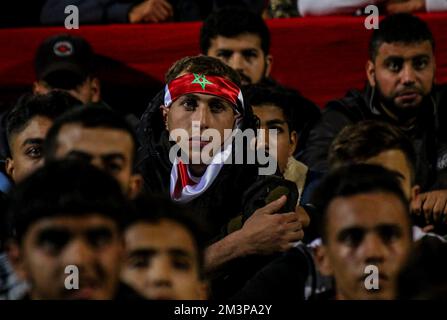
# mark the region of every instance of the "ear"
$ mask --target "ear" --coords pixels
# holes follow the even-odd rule
[[[95,77],[91,79],[91,89],[90,89],[92,92],[92,102],[97,103],[101,100],[101,87],[100,80],[96,77]]]
[[[296,149],[298,141],[298,136],[297,132],[293,130],[290,135],[289,151],[288,153],[289,157],[293,155]]]
[[[418,185],[416,185],[411,188],[411,200],[415,199],[421,192],[421,187]]]
[[[160,109],[162,112],[163,121],[165,125],[166,130],[168,130],[169,132],[168,123],[168,116],[170,108],[166,107],[165,105],[161,105],[160,108]]]
[[[325,276],[332,276],[333,274],[333,270],[331,265],[329,259],[326,246],[325,245],[321,245],[316,248],[314,254],[315,252],[315,259],[316,265],[321,274]]]
[[[32,90],[34,94],[47,94],[51,90],[47,84],[43,81],[39,80],[40,81],[35,81],[33,84]]]
[[[14,170],[15,172],[14,164],[14,160],[11,158],[9,156],[6,160],[5,165],[6,174],[14,181]]]
[[[270,55],[267,55],[265,60],[266,62],[265,78],[266,76],[267,78],[270,74],[272,66],[273,60],[273,59],[272,55],[268,54]]]
[[[375,75],[375,65],[373,61],[369,60],[368,60],[366,64],[366,73],[368,80],[369,83],[371,87],[375,87],[376,86]]]
[[[139,174],[133,174],[130,179],[129,187],[128,191],[128,195],[129,199],[135,199],[140,193],[142,189],[143,183],[143,179],[141,175]]]
[[[13,269],[15,273],[18,277],[19,279],[26,280],[27,278],[27,274],[26,269],[24,266],[23,256],[21,250],[20,245],[15,241],[11,240],[6,243],[6,250],[9,262],[10,262]]]

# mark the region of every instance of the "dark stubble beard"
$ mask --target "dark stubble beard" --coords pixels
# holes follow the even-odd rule
[[[390,97],[384,95],[379,83],[376,78],[375,81],[376,85],[375,89],[376,93],[375,102],[378,103],[379,107],[385,109],[394,116],[397,120],[397,122],[406,123],[413,119],[415,119],[423,110],[422,106],[425,105],[430,98],[430,95],[423,95],[423,93],[420,89],[415,87],[411,87],[407,88],[417,92],[423,97],[420,104],[416,106],[410,107],[402,107],[395,104],[395,99],[397,94]]]

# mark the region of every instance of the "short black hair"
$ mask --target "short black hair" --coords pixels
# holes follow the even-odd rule
[[[210,14],[204,22],[200,32],[200,46],[203,54],[207,54],[208,51],[211,45],[211,41],[219,36],[230,38],[236,37],[243,34],[254,34],[260,37],[261,43],[261,48],[265,55],[269,54],[270,48],[270,32],[265,22],[261,16],[247,9],[234,7],[227,7]]]
[[[204,225],[199,222],[193,215],[188,206],[184,206],[174,203],[168,198],[159,195],[153,196],[146,195],[144,196],[140,196],[133,201],[134,209],[131,214],[126,215],[125,230],[135,224],[139,223],[158,224],[164,220],[168,220],[178,224],[188,231],[193,241],[198,253],[198,259],[199,275],[202,279],[205,277],[204,268],[204,258],[205,240]]]
[[[412,185],[415,181],[416,153],[412,143],[400,129],[388,123],[374,120],[365,120],[352,125],[347,126],[343,128],[333,141],[329,149],[328,160],[331,168],[338,167],[352,163],[357,163],[365,161],[383,152],[390,150],[400,150],[405,156],[411,172]]]
[[[48,132],[43,147],[45,160],[50,161],[55,160],[55,155],[58,145],[57,146],[58,136],[63,126],[71,124],[78,124],[85,128],[104,128],[121,130],[129,134],[134,144],[133,161],[135,164],[136,160],[136,152],[138,148],[138,141],[134,130],[130,124],[118,113],[111,109],[101,106],[87,105],[63,114],[61,117],[57,118]]]
[[[247,103],[254,107],[261,107],[267,105],[274,105],[282,110],[290,132],[295,131],[299,134],[303,131],[310,122],[319,117],[320,111],[318,107],[312,104],[306,99],[301,96],[298,91],[281,85],[276,83],[272,84],[265,83],[267,84],[256,84],[244,86],[242,91]]]
[[[387,16],[379,23],[379,28],[374,30],[369,43],[369,55],[372,62],[376,59],[380,46],[384,43],[394,43],[413,44],[428,41],[431,43],[433,50],[435,49],[435,43],[433,35],[428,26],[427,23],[418,17],[407,13],[400,13]]]
[[[15,134],[23,131],[34,117],[41,116],[54,120],[65,112],[83,104],[83,103],[66,92],[58,90],[54,90],[45,95],[28,93],[21,96],[18,101],[8,114],[7,119],[6,132],[9,146],[11,146],[11,137]]]
[[[365,164],[353,164],[355,165],[344,166],[329,172],[316,189],[312,196],[312,200],[319,220],[316,224],[319,224],[320,232],[323,242],[327,241],[327,225],[328,223],[327,210],[331,202],[338,197],[346,197],[369,193],[378,193],[380,192],[394,195],[400,200],[407,215],[410,227],[411,226],[408,201],[403,191],[397,174],[380,166]]]
[[[115,221],[119,230],[121,230],[125,215],[132,210],[118,183],[114,178],[93,166],[87,163],[67,160],[62,160],[49,163],[38,169],[22,182],[18,184],[11,194],[10,202],[7,213],[9,236],[21,244],[30,226],[40,220],[48,217],[69,216],[83,216],[95,213],[103,215]]]

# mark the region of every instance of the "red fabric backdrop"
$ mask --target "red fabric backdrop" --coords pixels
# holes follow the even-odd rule
[[[306,96],[316,102],[321,106],[330,99],[343,95],[349,88],[362,87],[365,79],[364,68],[367,56],[367,47],[370,31],[365,29],[362,17],[321,17],[314,18],[279,19],[268,21],[272,36],[272,52],[274,60],[272,75],[282,83],[298,89]],[[178,23],[174,24],[83,26],[78,30],[72,30],[71,33],[82,35],[91,42],[95,51],[100,54],[122,62],[128,66],[161,81],[165,72],[174,61],[187,55],[199,54],[199,43],[198,39],[201,23]],[[60,32],[68,32],[62,28],[25,28],[21,29],[0,29],[0,89],[29,86],[34,79],[32,59],[36,48],[45,37]],[[421,15],[430,25],[438,45],[436,50],[438,71],[437,76],[438,82],[447,82],[447,13]],[[113,70],[108,70],[108,81],[117,83],[126,82],[126,77]]]

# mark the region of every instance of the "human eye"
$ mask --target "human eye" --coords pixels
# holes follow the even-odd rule
[[[25,154],[29,157],[33,159],[40,159],[42,156],[42,147],[39,145],[33,145],[35,146],[30,146],[30,147],[26,149]]]
[[[418,70],[422,70],[428,66],[429,62],[429,58],[427,57],[418,57],[420,58],[415,58],[413,61],[413,65],[414,69]]]
[[[361,242],[362,242],[364,237],[364,231],[356,228],[352,228],[354,229],[349,229],[342,232],[338,238],[339,242],[340,242],[354,248],[359,246]]]
[[[391,72],[395,72],[395,73],[399,72],[402,68],[403,62],[399,59],[391,59],[387,61],[386,64],[387,69],[391,71]]]
[[[196,99],[195,99],[191,97],[187,97],[189,98],[184,98],[181,103],[181,104],[185,109],[185,110],[189,111],[193,111],[198,107],[198,103],[197,103]]]
[[[61,230],[45,230],[40,233],[37,240],[37,246],[42,249],[48,253],[52,255],[57,255],[64,247],[68,243],[70,239],[70,235],[68,232]]]

